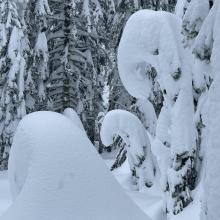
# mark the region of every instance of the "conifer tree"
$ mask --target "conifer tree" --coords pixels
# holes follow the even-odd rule
[[[50,9],[47,0],[30,0],[27,7],[25,15],[26,15],[26,21],[28,32],[29,39],[31,50],[31,55],[28,64],[28,74],[26,82],[26,92],[27,100],[29,100],[27,107],[27,111],[29,112],[43,110],[48,110],[49,106],[47,90],[46,85],[47,87],[47,80],[49,76],[48,64],[49,54],[48,56],[47,33],[48,27],[47,22],[47,18],[50,14]]]
[[[191,192],[195,187],[195,182],[197,174],[195,167],[196,139],[196,133],[195,126],[193,120],[194,112],[194,108],[192,92],[192,88],[189,81],[187,86],[186,84],[181,90],[178,97],[176,102],[173,108],[173,113],[171,121],[171,162],[171,167],[168,171],[168,183],[169,191],[168,200],[167,208],[168,206],[168,211],[174,213],[172,214],[177,214],[181,211],[192,201]]]
[[[0,89],[1,94],[0,109],[0,131],[1,135],[0,140],[0,169],[7,169],[7,162],[9,154],[9,149],[11,145],[14,132],[20,119],[26,114],[25,99],[25,86],[26,62],[28,47],[27,39],[23,30],[22,18],[18,14],[18,7],[17,3],[11,0],[6,0],[0,1],[0,11],[1,9],[0,22],[1,30],[2,30],[0,42],[0,76],[1,80]]]
[[[202,219],[208,220],[211,219],[216,220],[220,218],[220,213],[218,209],[219,199],[219,179],[217,175],[219,172],[219,140],[218,136],[219,132],[219,117],[217,113],[219,110],[219,81],[220,83],[219,72],[220,66],[219,61],[220,23],[220,1],[214,1],[214,6],[212,1],[209,0],[210,10],[203,23],[192,49],[197,61],[200,65],[201,75],[204,79],[203,81],[206,87],[206,90],[202,90],[199,102],[197,113],[202,122],[201,145],[201,150],[200,154],[202,158],[204,158],[203,162],[205,169],[205,175],[202,176],[204,181],[203,188],[204,195],[203,198],[203,202]]]
[[[90,99],[89,106],[90,104],[90,109],[88,113],[87,119],[85,124],[87,128],[89,136],[92,142],[99,148],[100,142],[98,124],[98,117],[99,113],[104,111],[103,97],[104,83],[104,68],[105,64],[104,57],[104,52],[102,46],[101,38],[98,33],[98,29],[102,22],[103,18],[102,6],[98,0],[84,0],[83,3],[82,13],[81,14],[82,18],[85,22],[86,27],[87,31],[87,36],[88,43],[87,45],[88,61],[92,68],[91,70],[92,78],[91,84],[92,86],[89,99]]]

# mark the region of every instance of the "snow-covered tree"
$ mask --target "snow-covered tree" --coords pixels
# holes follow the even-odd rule
[[[89,116],[86,121],[85,125],[87,128],[89,136],[92,141],[99,149],[100,141],[99,134],[99,130],[97,125],[98,121],[97,120],[99,113],[104,111],[103,95],[104,85],[104,76],[105,58],[105,54],[101,40],[102,37],[99,36],[99,28],[102,24],[103,18],[103,8],[100,1],[96,0],[84,0],[83,3],[81,16],[84,18],[87,31],[88,45],[87,52],[89,55],[88,60],[92,67],[92,90],[93,92],[90,98],[91,102],[90,103],[90,108],[91,108]],[[103,33],[100,35],[103,36]]]
[[[26,64],[26,60],[28,48],[26,35],[24,34],[22,20],[18,13],[18,6],[16,2],[11,0],[0,1],[0,24],[1,28],[0,49],[0,73],[1,79],[0,90],[1,94],[0,109],[0,127],[1,131],[0,150],[0,169],[5,169],[7,166],[7,161],[9,153],[9,149],[11,145],[14,132],[20,119],[26,114],[25,99],[25,84]]]
[[[176,214],[191,202],[190,191],[195,188],[196,173],[195,169],[196,163],[196,133],[193,120],[194,114],[194,105],[191,86],[192,82],[190,67],[190,63],[187,63],[190,53],[184,50],[181,40],[181,31],[180,20],[174,15],[164,12],[155,12],[147,10],[143,10],[133,15],[128,21],[125,27],[118,50],[118,63],[120,76],[125,87],[129,93],[138,99],[142,99],[151,101],[150,99],[154,85],[154,78],[158,82],[163,95],[164,105],[159,114],[158,128],[156,130],[156,134],[155,143],[160,143],[165,149],[160,151],[164,153],[166,148],[170,148],[170,155],[171,165],[167,166],[162,172],[162,188],[166,191],[168,191],[167,208],[170,213]],[[156,77],[152,78],[151,74],[152,66],[155,70]],[[166,181],[165,175],[167,175],[167,186],[164,188],[164,180]],[[184,132],[185,138],[181,139]],[[167,168],[169,173],[165,174]],[[165,32],[166,35],[160,34]]]
[[[145,128],[150,134],[153,138],[156,134],[156,129],[157,117],[153,106],[150,101],[146,100],[144,100],[138,99],[131,107],[131,112],[133,112],[140,120],[143,124]]]
[[[48,97],[46,85],[47,85],[47,80],[49,76],[48,59],[49,59],[46,33],[48,28],[47,22],[47,18],[50,13],[50,9],[47,0],[30,0],[27,7],[26,12],[26,22],[28,31],[30,46],[32,50],[28,68],[28,74],[26,82],[26,94],[28,102],[27,105],[27,111],[29,112],[41,110],[47,110],[49,106],[48,103]]]
[[[219,109],[219,84],[220,80],[219,75],[220,66],[219,62],[220,38],[220,27],[219,23],[220,19],[220,1],[214,1],[214,4],[208,14],[208,15],[204,21],[193,47],[193,52],[198,60],[200,61],[202,67],[205,66],[209,66],[201,72],[201,77],[205,78],[205,82],[209,91],[205,90],[199,100],[198,114],[202,121],[203,127],[201,137],[201,154],[204,159],[203,162],[205,175],[203,175],[204,179],[203,188],[204,197],[203,214],[203,219],[212,220],[219,219],[220,215],[218,210],[219,198],[219,179],[217,173],[219,173],[219,134],[219,117],[218,113]],[[208,69],[208,72],[203,71]]]
[[[182,31],[185,38],[184,40],[186,45],[190,46],[193,42],[193,41],[198,34],[203,22],[207,15],[210,7],[209,0],[191,0],[183,16],[182,27]]]
[[[118,136],[122,138],[125,143],[126,150],[132,176],[133,183],[139,190],[144,186],[151,187],[154,182],[154,177],[156,174],[156,167],[154,159],[151,150],[150,142],[147,133],[140,120],[134,115],[124,110],[114,110],[109,112],[108,112],[103,121],[101,131],[101,138],[104,145],[107,146],[111,145]]]
[[[96,14],[99,18],[98,12],[95,14],[92,7],[99,6],[98,1],[73,1],[69,0],[64,3],[51,0],[49,4],[53,14],[49,18],[50,32],[48,36],[49,46],[49,66],[50,70],[49,87],[49,95],[52,100],[54,111],[62,112],[65,108],[70,107],[77,111],[81,118],[85,128],[92,142],[94,142],[97,137],[97,133],[95,129],[96,120],[100,111],[103,111],[102,91],[104,86],[102,76],[102,71],[99,62],[98,37],[96,31]]]
[[[73,107],[75,109],[80,108],[80,94],[76,92],[79,90],[80,72],[81,70],[85,70],[86,68],[85,54],[81,53],[77,50],[75,50],[76,46],[77,38],[76,33],[76,24],[77,20],[73,19],[76,5],[71,1],[60,2],[51,0],[49,3],[51,10],[52,15],[49,18],[49,26],[50,26],[48,38],[49,54],[49,69],[50,73],[49,84],[49,95],[52,100],[53,108],[54,111],[62,112],[65,108],[69,107]],[[83,47],[82,41],[78,41]]]
[[[180,92],[176,102],[172,110],[171,129],[171,167],[168,171],[168,181],[169,193],[168,206],[168,211],[177,214],[192,201],[191,192],[195,187],[195,182],[197,174],[195,168],[196,141],[196,132],[195,125],[193,120],[194,114],[194,108],[192,91],[192,87],[189,80],[186,86],[183,87]]]

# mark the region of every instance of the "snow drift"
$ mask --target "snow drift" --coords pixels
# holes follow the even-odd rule
[[[121,219],[132,220],[136,219],[141,220],[145,220],[149,219],[146,215],[142,213],[123,191],[107,169],[83,131],[70,120],[66,117],[60,114],[51,112],[38,112],[25,116],[20,123],[15,135],[11,151],[9,165],[9,175],[14,201],[12,205],[0,219],[3,220],[22,220],[26,219],[31,220],[58,220],[62,219],[69,220],[75,219],[80,220],[117,220]]]

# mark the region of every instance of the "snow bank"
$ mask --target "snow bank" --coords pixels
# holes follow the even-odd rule
[[[126,25],[121,39],[118,51],[118,66],[121,79],[125,87],[132,96],[142,99],[146,99],[149,97],[152,87],[152,82],[150,78],[150,70],[154,67],[157,72],[161,89],[165,95],[172,99],[174,99],[178,93],[181,81],[182,69],[182,63],[183,49],[181,45],[180,25],[181,23],[178,17],[170,13],[164,12],[157,12],[149,10],[141,10],[131,16]]]
[[[101,129],[101,133],[100,133],[103,144],[106,146],[112,145],[116,137],[120,136],[124,141],[126,145],[127,155],[128,160],[132,174],[134,178],[134,184],[136,184],[139,189],[145,185],[150,187],[153,183],[156,168],[154,163],[153,156],[151,152],[151,148],[148,136],[146,131],[139,119],[131,113],[124,110],[114,110],[109,112],[108,112],[103,121]]]
[[[36,112],[24,117],[20,123],[16,132],[11,150],[9,165],[9,177],[15,201],[5,214],[0,219],[3,220],[22,220],[26,219],[31,220],[58,220],[62,219],[69,220],[75,219],[80,220],[117,220],[121,219],[132,220],[136,219],[141,220],[150,219],[140,211],[122,190],[117,182],[111,175],[107,168],[84,133],[67,118],[60,114],[52,112]]]

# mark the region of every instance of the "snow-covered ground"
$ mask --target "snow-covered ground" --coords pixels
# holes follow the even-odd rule
[[[7,172],[0,172],[0,217],[4,211],[10,206],[11,202],[9,186],[9,184],[7,176]]]
[[[138,206],[149,216],[154,220],[166,220],[166,216],[163,210],[163,202],[162,193],[158,190],[156,186],[150,190],[146,190],[136,191],[131,188],[130,179],[130,175],[129,166],[127,162],[125,162],[122,167],[112,172],[115,177],[122,186],[125,191]],[[1,172],[0,175],[0,217],[6,209],[10,206],[11,202],[10,194],[9,185],[7,177],[7,172]],[[187,220],[185,219],[199,220],[201,207],[200,200],[200,193],[197,193],[197,197],[196,197],[194,202],[181,213],[178,215],[173,217],[172,220]],[[111,167],[112,163],[113,163],[115,154],[110,154],[108,153],[103,155],[105,161],[108,167]]]
[[[126,160],[126,162],[122,165],[122,167],[115,170],[113,172],[114,175],[117,180],[122,186],[126,192],[131,198],[146,214],[152,218],[152,220],[166,220],[167,218],[165,213],[164,212],[163,193],[158,190],[159,187],[156,185],[148,190],[144,190],[138,191],[132,189],[131,187],[130,176],[129,165]],[[194,192],[195,195],[194,200],[189,206],[184,209],[184,211],[177,215],[170,218],[172,219],[169,220],[199,220],[200,218],[201,204],[200,200],[201,200],[201,192]],[[114,157],[115,153],[111,154],[113,155],[108,154],[103,156],[104,159],[108,167],[111,167],[114,161]],[[201,189],[198,186],[198,191]]]

